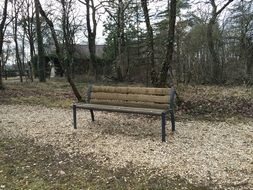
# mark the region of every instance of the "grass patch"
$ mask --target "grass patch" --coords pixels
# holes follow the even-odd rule
[[[179,84],[176,88],[179,98],[176,116],[177,116],[177,120],[193,120],[218,120],[218,121],[234,117],[240,118],[244,117],[253,118],[253,88],[251,87],[208,86],[200,85],[196,86]],[[7,104],[18,104],[41,105],[49,107],[54,107],[69,108],[76,99],[69,85],[64,78],[56,78],[47,81],[46,83],[32,82],[34,83],[28,82],[21,83],[16,80],[11,80],[5,81],[6,86],[6,90],[0,92],[0,102]],[[86,93],[87,83],[83,81],[77,81],[76,85],[81,95],[85,96]],[[104,85],[120,85],[120,86],[129,85],[140,86],[140,84],[112,84],[104,83]],[[100,81],[97,85],[103,85]]]
[[[62,79],[53,79],[55,80],[50,80],[45,83],[40,83],[36,81],[32,83],[33,82],[25,82],[21,83],[17,81],[10,80],[5,82],[6,88],[4,91],[0,91],[0,102],[7,104],[16,104],[41,105],[49,107],[58,107],[65,108],[71,106],[74,101],[76,101],[75,97],[68,83]],[[85,83],[77,83],[77,86],[80,91],[83,95],[86,87]]]

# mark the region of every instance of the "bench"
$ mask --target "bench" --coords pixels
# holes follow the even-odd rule
[[[86,103],[79,103],[73,104],[73,113],[74,129],[77,129],[77,117],[76,112],[77,108],[82,109],[86,109],[90,111],[92,121],[95,121],[94,111],[102,111],[117,112],[138,114],[157,115],[162,117],[161,126],[162,142],[166,142],[166,117],[169,113],[171,119],[172,131],[175,131],[174,105],[175,93],[176,95],[174,88],[157,88],[135,87],[124,87],[102,86],[95,86],[89,85],[87,93]]]

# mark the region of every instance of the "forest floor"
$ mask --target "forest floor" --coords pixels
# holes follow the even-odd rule
[[[177,89],[180,98],[178,104],[176,115],[176,134],[168,133],[168,143],[160,143],[160,118],[149,116],[100,112],[95,112],[96,122],[91,122],[89,112],[82,110],[78,111],[78,129],[74,130],[72,126],[72,113],[70,107],[75,100],[68,85],[62,80],[58,79],[42,84],[37,82],[21,84],[14,80],[7,80],[6,85],[6,90],[0,93],[0,189],[190,189],[194,190],[215,189],[253,189],[253,89],[244,87],[190,86],[180,85]],[[86,83],[77,83],[79,90],[84,94]],[[170,130],[170,122],[168,121],[167,125]]]

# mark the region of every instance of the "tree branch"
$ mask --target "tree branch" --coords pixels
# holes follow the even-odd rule
[[[216,12],[216,15],[219,15],[228,5],[234,1],[235,0],[227,0],[229,1],[225,4],[223,6],[220,10]],[[213,1],[215,0],[211,0]]]

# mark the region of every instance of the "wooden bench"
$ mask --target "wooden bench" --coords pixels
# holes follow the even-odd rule
[[[95,86],[89,85],[87,93],[87,98],[86,103],[79,103],[73,104],[73,113],[74,129],[78,128],[77,127],[77,119],[76,112],[77,108],[90,110],[92,122],[95,120],[94,115],[94,111],[103,111],[118,112],[138,114],[156,115],[161,116],[162,122],[161,126],[162,140],[164,143],[166,140],[166,117],[169,113],[171,120],[172,127],[172,131],[175,131],[174,107],[175,91],[173,88],[157,88],[135,87],[124,87],[102,86]]]

